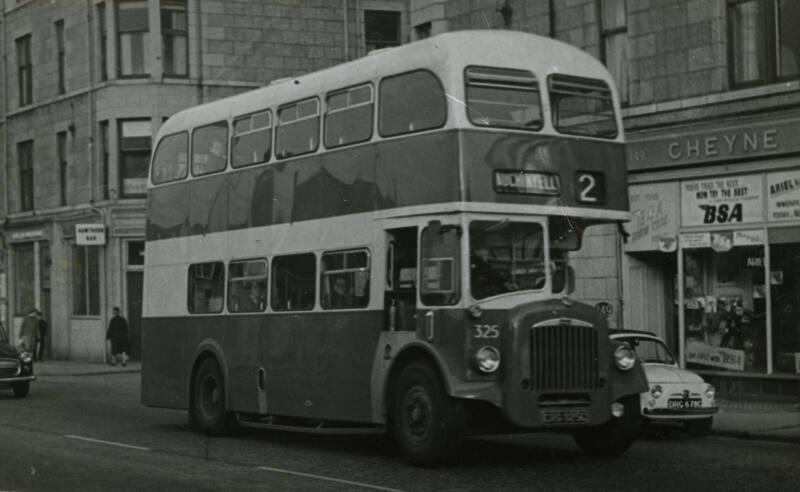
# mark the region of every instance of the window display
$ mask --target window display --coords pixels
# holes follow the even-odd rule
[[[770,280],[773,345],[773,362],[774,372],[800,374],[800,243],[795,243],[770,244]]]

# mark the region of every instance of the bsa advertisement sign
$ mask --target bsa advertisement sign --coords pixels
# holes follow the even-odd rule
[[[696,226],[761,222],[763,210],[762,175],[749,175],[745,176],[719,177],[693,181],[681,182],[681,218],[683,226]]]
[[[792,170],[767,174],[768,206],[768,221],[775,222],[800,219],[800,170]]]
[[[674,251],[676,246],[678,207],[678,182],[636,185],[631,186],[629,192],[632,220],[624,226],[629,235],[628,241],[625,246],[625,251]]]
[[[745,359],[745,352],[741,350],[731,349],[712,346],[701,342],[693,341],[686,342],[686,362],[733,370],[744,371]]]

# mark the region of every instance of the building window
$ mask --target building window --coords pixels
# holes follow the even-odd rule
[[[218,313],[222,311],[224,295],[224,266],[222,262],[210,262],[206,263],[191,264],[189,268],[188,291],[188,309],[190,313],[200,314],[207,313]]]
[[[19,168],[20,190],[20,211],[28,211],[34,209],[34,192],[33,147],[33,140],[21,142],[17,145],[17,153]]]
[[[67,132],[59,132],[56,137],[57,142],[57,153],[59,176],[59,187],[60,191],[59,196],[59,204],[63,206],[67,204],[67,171],[68,167],[67,156]]]
[[[367,52],[374,50],[401,45],[400,11],[394,11],[364,10],[364,17],[365,48]]]
[[[14,314],[17,316],[25,316],[29,311],[35,307],[34,258],[34,243],[25,243],[13,245],[13,257],[14,287],[15,291],[14,298]]]
[[[98,59],[99,67],[100,80],[104,81],[108,80],[107,55],[107,46],[108,40],[106,22],[106,3],[100,3],[96,5],[96,10],[99,44],[99,61]]]
[[[121,197],[140,197],[145,195],[146,189],[146,182],[151,149],[151,120],[129,120],[119,122],[119,169]]]
[[[109,199],[110,194],[109,183],[109,164],[110,160],[109,147],[109,125],[108,121],[101,121],[99,125],[100,150],[99,148],[102,171],[102,175],[101,179],[102,187],[102,195],[105,200]]]
[[[127,241],[127,263],[128,267],[143,267],[145,260],[145,241]]]
[[[415,35],[416,39],[419,40],[429,38],[431,35],[432,30],[432,26],[431,22],[425,22],[414,27]]]
[[[79,246],[75,245],[73,249],[73,314],[77,316],[95,316],[100,314],[100,275],[99,246]]]
[[[163,73],[168,76],[186,77],[188,73],[188,43],[187,20],[187,2],[183,0],[166,0],[161,2],[161,18],[163,61]]]
[[[65,85],[65,50],[64,27],[64,20],[59,20],[54,23],[56,39],[58,80],[58,94],[63,94],[66,92]]]
[[[33,77],[32,70],[31,47],[31,34],[20,37],[16,41],[16,48],[18,73],[19,101],[20,106],[30,105],[33,101],[32,90],[32,81]]]
[[[759,85],[800,77],[800,38],[797,34],[795,25],[800,16],[800,3],[788,0],[731,0],[728,4],[729,70],[731,86],[736,87]]]
[[[123,76],[143,76],[149,74],[149,32],[147,0],[120,0],[117,4],[117,21],[118,37],[117,41],[118,59],[118,75]]]
[[[601,37],[603,61],[611,73],[616,83],[621,103],[629,103],[629,96],[628,92],[629,80],[628,68],[630,59],[629,54],[627,26],[626,0],[601,0]]]

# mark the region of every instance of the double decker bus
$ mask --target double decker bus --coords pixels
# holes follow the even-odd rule
[[[581,449],[594,454],[621,454],[633,443],[639,420],[639,393],[646,390],[644,375],[629,346],[609,340],[606,320],[598,310],[571,298],[576,276],[568,254],[581,248],[585,229],[593,225],[619,223],[628,219],[623,133],[618,102],[610,75],[596,59],[567,44],[530,34],[505,31],[466,31],[449,33],[372,54],[361,59],[182,111],[167,120],[159,132],[148,184],[148,212],[142,340],[142,402],[148,406],[189,410],[191,425],[211,434],[223,434],[233,425],[324,431],[387,430],[410,462],[430,466],[450,457],[467,433],[547,430],[572,433]]]

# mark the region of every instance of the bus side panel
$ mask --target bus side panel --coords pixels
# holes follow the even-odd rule
[[[204,234],[253,227],[287,223],[408,206],[459,201],[458,136],[456,131],[427,133],[353,147],[325,154],[293,159],[151,188],[149,192],[147,240],[152,240]]]
[[[562,137],[533,136],[492,132],[464,131],[463,146],[463,157],[467,194],[466,200],[493,203],[531,204],[591,208],[604,210],[629,211],[624,144]],[[540,194],[498,193],[495,188],[495,180],[493,173],[497,170],[537,171],[559,175],[560,193],[551,195]],[[594,194],[602,185],[604,198],[595,202],[578,200],[578,170],[602,174],[595,184],[598,188],[591,190]]]
[[[209,339],[221,348],[228,373],[228,399],[230,410],[247,413],[260,413],[264,410],[259,406],[258,369],[264,367],[266,374],[267,414],[360,422],[369,422],[372,418],[371,372],[381,328],[382,316],[380,311],[342,311],[344,312],[223,316],[200,316],[189,318],[150,318],[143,321],[142,347],[144,356],[142,372],[142,401],[147,406],[188,409],[191,371],[200,344]]]

